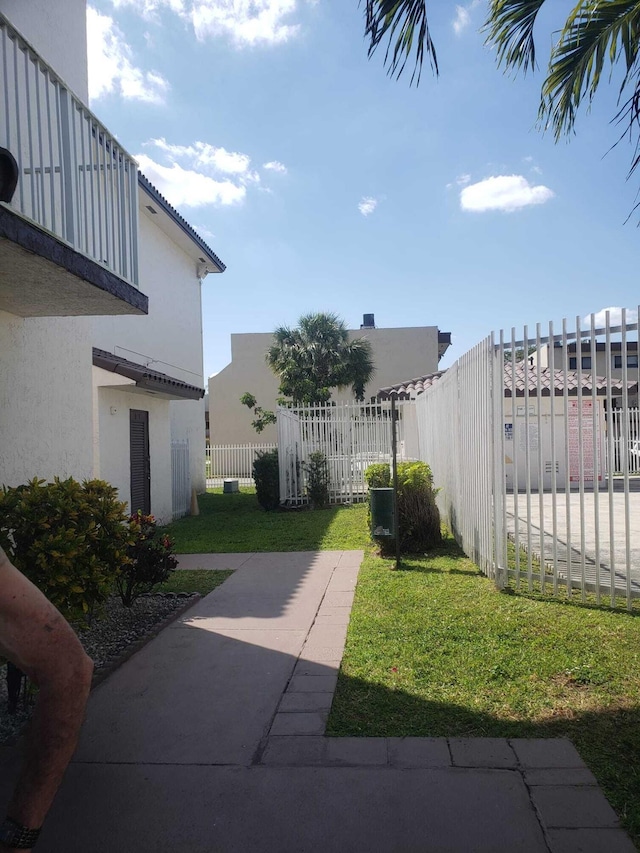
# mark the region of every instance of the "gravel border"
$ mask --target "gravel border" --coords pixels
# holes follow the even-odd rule
[[[92,689],[99,685],[127,660],[140,650],[161,631],[178,618],[202,598],[200,593],[152,593],[138,597],[131,608],[124,608],[118,596],[111,596],[105,604],[105,617],[88,626],[76,630],[85,649],[94,662],[94,674],[92,682]],[[25,707],[21,696],[17,713],[12,716],[7,712],[6,665],[1,665],[0,670],[0,745],[6,747],[15,746],[25,725],[30,718],[32,706]]]

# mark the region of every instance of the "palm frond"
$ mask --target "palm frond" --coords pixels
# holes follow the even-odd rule
[[[510,69],[527,71],[535,68],[536,58],[533,32],[537,16],[545,0],[490,0],[490,11],[484,30],[488,33],[485,44],[497,49],[498,64]]]
[[[573,129],[577,111],[583,100],[592,101],[600,82],[605,65],[611,68],[621,60],[625,62],[625,72],[620,90],[620,96],[632,79],[637,87],[638,71],[638,38],[640,34],[640,1],[635,0],[581,0],[569,15],[551,55],[548,75],[543,85],[540,119],[552,128],[556,139]],[[638,116],[637,108],[630,111],[630,128]]]
[[[415,50],[415,62],[410,84],[419,84],[425,53],[428,57],[434,74],[438,76],[438,65],[435,47],[430,34],[427,18],[426,0],[365,0],[365,37],[369,39],[368,54],[370,58],[384,39],[388,36],[388,42],[384,59],[389,75],[399,78],[403,72],[407,63]]]

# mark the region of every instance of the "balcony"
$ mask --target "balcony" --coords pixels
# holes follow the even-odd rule
[[[4,17],[0,16],[0,147],[10,150],[18,165],[18,183],[10,202],[0,202],[0,310],[26,317],[137,314],[147,314],[147,297],[138,290],[138,164]]]

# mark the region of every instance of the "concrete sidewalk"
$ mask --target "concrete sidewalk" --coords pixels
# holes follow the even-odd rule
[[[569,741],[419,738],[326,738],[324,732],[339,668],[362,552],[301,552],[276,554],[194,555],[181,559],[180,568],[236,568],[232,576],[144,647],[92,693],[82,740],[36,849],[45,853],[105,852],[240,853],[379,853],[516,851],[523,853],[624,853],[635,850],[592,776]],[[4,796],[12,774],[4,772],[0,787]],[[15,761],[5,755],[4,769],[14,770]]]

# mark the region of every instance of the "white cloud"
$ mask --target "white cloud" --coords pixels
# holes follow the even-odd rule
[[[178,14],[184,14],[185,10],[185,5],[184,0],[112,0],[114,7],[118,8],[126,6],[131,6],[145,18],[152,18],[161,8],[168,8],[172,11]]]
[[[456,8],[456,16],[453,22],[453,28],[456,34],[458,35],[469,25],[471,20],[469,11],[464,7],[457,5]]]
[[[606,312],[610,312],[609,325],[612,326],[622,325],[622,308],[618,307],[608,307],[596,312],[594,316],[595,328],[605,327],[606,323]],[[626,323],[636,323],[638,320],[638,313],[637,309],[630,309],[629,307],[626,311]],[[591,315],[586,315],[582,320],[583,327],[590,328],[591,322]]]
[[[147,154],[136,155],[142,170],[150,180],[168,199],[174,206],[230,205],[242,203],[246,197],[248,187],[259,187],[260,175],[251,166],[251,158],[247,154],[228,150],[199,140],[187,145],[173,144],[162,137],[151,139],[144,144],[144,148],[154,147],[161,161]]]
[[[471,2],[465,6],[456,5],[456,15],[452,23],[453,28],[456,35],[460,35],[471,23],[471,12],[480,4],[481,0],[471,0]]]
[[[147,144],[151,144],[163,151],[173,160],[184,158],[188,159],[195,167],[212,167],[216,170],[228,174],[244,175],[249,173],[250,159],[248,155],[235,152],[229,152],[225,148],[213,146],[207,143],[197,141],[190,146],[172,145],[168,143],[163,137],[150,140]]]
[[[456,178],[456,182],[458,186],[466,186],[470,181],[472,177],[468,174],[461,174]]]
[[[161,165],[143,154],[136,156],[141,170],[153,185],[176,207],[198,207],[211,204],[227,206],[242,203],[246,195],[246,188],[227,179],[221,181],[194,170],[186,169],[175,162],[168,166]]]
[[[191,224],[194,229],[203,239],[213,241],[217,236],[212,232],[206,226],[199,224]]]
[[[495,210],[510,212],[532,205],[542,204],[554,197],[553,191],[544,185],[532,186],[524,176],[518,175],[503,175],[490,177],[477,183],[466,186],[460,193],[460,202],[462,210],[474,212],[482,212]]]
[[[299,25],[290,23],[290,17],[296,10],[298,0],[192,0],[190,16],[197,39],[203,40],[209,36],[228,35],[237,46],[254,45],[262,42],[272,44],[285,42],[296,35],[299,29]]]
[[[132,60],[132,50],[111,17],[101,14],[90,6],[87,9],[87,27],[89,90],[90,99],[95,100],[105,95],[116,92],[126,99],[154,103],[162,103],[169,86],[166,80],[157,72],[146,72],[135,66]]]
[[[283,164],[277,161],[271,161],[263,164],[263,169],[274,171],[278,173],[285,174],[288,172],[287,167]]]
[[[366,217],[374,212],[378,205],[378,199],[371,197],[363,197],[359,204],[358,203],[358,208],[362,215]]]
[[[298,33],[299,25],[292,22],[292,16],[299,8],[300,0],[113,0],[115,7],[130,6],[147,19],[154,18],[161,9],[168,9],[192,24],[196,36],[200,41],[212,36],[228,36],[236,46],[252,46],[260,43],[275,44],[287,41]]]

